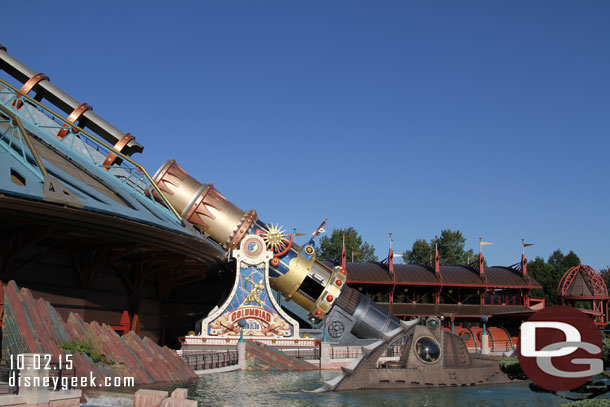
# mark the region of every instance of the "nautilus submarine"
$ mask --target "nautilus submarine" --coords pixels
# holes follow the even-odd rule
[[[310,319],[316,321],[326,318],[325,326],[328,331],[328,340],[341,344],[365,342],[382,337],[384,332],[389,332],[400,326],[400,320],[366,296],[346,285],[346,271],[340,266],[331,269],[316,259],[315,250],[313,244],[307,244],[302,247],[293,242],[293,235],[284,235],[280,229],[269,225],[259,220],[255,210],[244,211],[232,203],[211,184],[204,184],[197,181],[173,160],[166,162],[157,172],[153,178],[164,195],[181,214],[183,218],[191,223],[204,234],[227,250],[235,249],[246,236],[255,235],[263,237],[268,247],[273,249],[273,257],[270,261],[269,274],[269,281],[272,288],[281,293],[286,300],[293,301],[306,310]]]

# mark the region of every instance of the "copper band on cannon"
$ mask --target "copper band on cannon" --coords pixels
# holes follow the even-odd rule
[[[257,214],[255,210],[247,211],[242,221],[234,233],[223,246],[224,248],[229,249],[233,249],[237,247],[239,243],[245,235],[249,233],[254,223],[257,219]]]
[[[89,110],[93,110],[91,106],[86,103],[82,103],[68,116],[67,121],[71,123],[75,123],[85,112]],[[69,130],[69,126],[65,123],[63,127],[58,133],[57,136],[59,139],[63,139],[67,134]]]
[[[114,146],[114,149],[119,152],[121,152],[123,148],[127,145],[128,142],[135,138],[135,137],[130,134],[131,133],[126,133]],[[102,165],[105,166],[109,166],[105,169],[108,170],[111,165],[113,164],[117,157],[113,152],[110,152],[106,158]]]
[[[183,212],[182,216],[190,222],[201,226],[205,229],[211,227],[199,216],[194,215],[203,215],[213,220],[217,219],[214,216],[207,207],[213,207],[218,210],[222,209],[218,197],[219,193],[213,186],[213,184],[208,184],[200,193],[190,207],[190,210],[187,206],[188,211]],[[201,205],[202,201],[206,203],[206,205]]]
[[[211,184],[202,184],[193,178],[173,160],[167,162],[158,170],[153,179],[168,200],[181,216],[226,249],[237,247],[242,238],[249,232],[257,218],[256,211],[243,211],[232,203]]]

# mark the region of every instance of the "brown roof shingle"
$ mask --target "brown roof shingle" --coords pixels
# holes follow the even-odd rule
[[[529,276],[523,277],[520,272],[509,267],[495,266],[485,268],[486,282],[475,268],[463,265],[440,266],[440,275],[438,277],[431,266],[419,264],[394,264],[395,280],[391,276],[387,265],[379,262],[370,262],[368,263],[346,263],[348,282],[370,284],[390,284],[395,283],[399,284],[436,285],[450,286],[455,285],[466,285],[492,287],[516,287],[541,288],[540,284]],[[332,268],[336,264],[325,260],[323,263]]]

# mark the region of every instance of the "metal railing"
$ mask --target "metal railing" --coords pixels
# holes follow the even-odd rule
[[[496,340],[490,343],[489,349],[494,352],[504,352],[513,350],[517,347],[507,340]],[[467,346],[468,351],[472,353],[481,353],[481,343],[477,340],[473,346]]]
[[[278,348],[286,355],[295,358],[299,359],[308,360],[320,360],[320,348],[306,348],[300,349],[302,348],[292,349],[286,349]]]
[[[195,353],[188,353],[181,356],[185,363],[194,370],[203,370],[214,369],[238,364],[238,352],[233,350],[227,350],[229,351],[214,353],[207,352]]]
[[[509,340],[495,340],[492,347],[492,351],[508,351],[514,349],[513,345],[512,344]]]
[[[178,223],[182,224],[182,218],[160,191],[146,170],[139,164],[98,137],[82,129],[1,79],[0,80],[0,103],[14,114],[20,117],[22,122],[26,120],[50,136],[88,160],[95,166],[106,170],[125,185],[152,202],[156,206],[173,214]],[[113,153],[117,158],[114,164],[104,165],[100,157],[105,157]],[[54,136],[63,129],[69,129],[69,135],[60,139]],[[16,100],[21,100],[25,103],[18,110]],[[44,119],[40,116],[41,112],[45,116]]]
[[[18,394],[19,390],[19,370],[6,367],[0,367],[0,394]]]
[[[48,389],[56,391],[73,389],[73,384],[78,386],[78,383],[73,383],[73,378],[76,377],[76,370],[74,367],[71,369],[67,369],[59,363],[55,362],[49,363],[49,385]]]
[[[286,339],[263,337],[253,337],[249,336],[245,338],[246,342],[256,342],[275,347],[285,347],[289,348],[296,347],[311,348],[317,346],[318,340],[311,338],[306,338]],[[182,345],[195,345],[218,346],[232,347],[236,346],[239,340],[239,337],[225,338],[210,338],[194,336],[187,336],[185,337],[179,337],[178,339]]]
[[[350,359],[359,357],[362,351],[360,346],[356,346],[352,347],[347,346],[345,347],[331,347],[330,352],[331,359]]]
[[[0,125],[4,124],[7,128],[0,132],[0,140],[4,142],[7,147],[7,150],[23,164],[29,166],[30,162],[27,151],[29,151],[40,173],[40,179],[43,180],[47,175],[46,170],[29,137],[17,115],[5,106],[0,104],[0,113],[8,119],[4,120],[0,116]]]
[[[401,351],[402,347],[399,345],[395,345],[393,346],[389,346],[383,354],[382,357],[400,357],[401,355]]]

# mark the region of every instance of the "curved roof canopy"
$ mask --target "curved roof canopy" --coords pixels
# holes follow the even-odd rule
[[[496,288],[541,288],[541,285],[529,276],[523,276],[519,270],[512,267],[494,266],[485,268],[485,279],[476,268],[464,265],[440,266],[440,274],[436,274],[433,267],[421,264],[394,264],[394,270],[395,278],[393,279],[386,264],[378,262],[360,263],[351,263],[346,263],[348,283],[379,284],[398,284],[456,286],[468,286]],[[325,261],[326,265],[333,267],[336,263]]]

